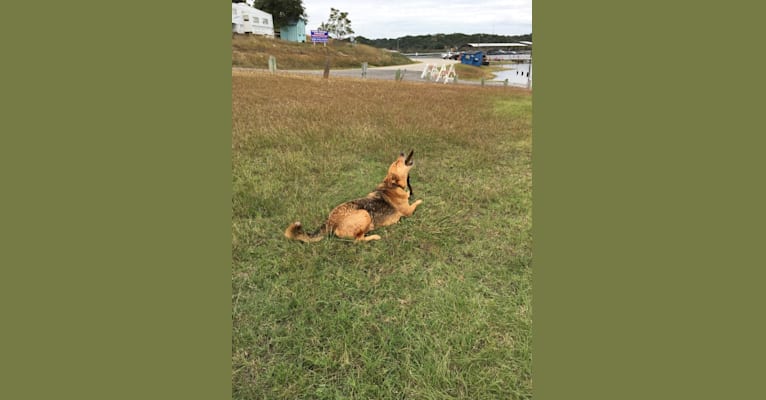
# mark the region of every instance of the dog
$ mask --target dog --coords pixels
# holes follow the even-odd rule
[[[298,240],[305,242],[316,242],[331,234],[341,238],[353,239],[358,242],[382,239],[379,235],[366,235],[373,229],[390,225],[397,223],[401,217],[410,217],[423,200],[419,199],[410,204],[409,199],[414,196],[409,180],[409,172],[414,164],[412,149],[407,156],[402,153],[390,166],[384,179],[374,190],[365,197],[343,203],[333,209],[322,226],[312,233],[305,232],[300,221],[295,222],[288,226],[283,235],[289,239]]]

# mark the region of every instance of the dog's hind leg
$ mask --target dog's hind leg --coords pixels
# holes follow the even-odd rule
[[[381,239],[379,235],[364,236],[374,227],[371,216],[365,210],[355,210],[353,211],[348,211],[331,216],[335,224],[333,232],[336,236],[344,238],[353,239],[356,241],[364,241]]]

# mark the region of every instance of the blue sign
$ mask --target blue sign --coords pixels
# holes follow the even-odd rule
[[[329,32],[325,31],[316,31],[312,30],[311,33],[311,38],[313,43],[327,43],[329,39]]]

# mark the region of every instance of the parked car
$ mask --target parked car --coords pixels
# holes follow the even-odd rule
[[[454,52],[448,51],[450,52],[444,53],[442,54],[442,58],[446,60],[447,59],[457,60],[461,58],[460,57],[461,53]]]

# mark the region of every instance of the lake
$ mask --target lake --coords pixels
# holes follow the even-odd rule
[[[526,86],[532,77],[532,73],[530,72],[531,64],[527,63],[519,64],[513,63],[515,64],[508,64],[500,65],[507,69],[498,71],[495,72],[496,77],[491,81],[503,81],[508,78],[509,84]]]

